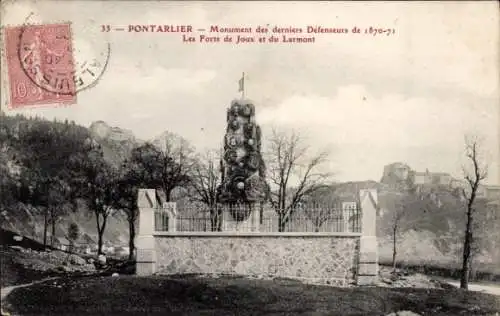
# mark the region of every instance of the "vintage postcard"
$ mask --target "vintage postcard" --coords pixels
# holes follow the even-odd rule
[[[6,0],[1,3],[0,203],[2,315],[498,315],[500,311],[500,84],[499,75],[500,15],[496,1],[469,2],[215,1],[66,1]]]

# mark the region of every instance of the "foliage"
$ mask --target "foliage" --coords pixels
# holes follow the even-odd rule
[[[73,242],[75,242],[79,237],[80,233],[79,226],[75,223],[71,223],[68,227],[68,239]]]
[[[129,259],[132,260],[134,256],[135,246],[136,225],[139,214],[137,204],[137,198],[138,188],[145,184],[145,179],[141,179],[139,174],[135,168],[135,165],[128,160],[125,160],[122,166],[122,170],[117,182],[118,199],[114,201],[115,208],[121,210],[125,213],[129,227]]]
[[[20,172],[15,156],[16,152],[13,147],[11,141],[14,137],[11,128],[5,124],[9,121],[2,114],[0,117],[0,171],[1,176],[0,179],[0,196],[2,197],[0,200],[0,210],[4,210],[12,208],[18,198],[18,189],[20,185]]]
[[[3,151],[0,155],[2,167],[8,176],[2,179],[1,187],[2,193],[5,193],[5,200],[2,204],[4,208],[10,209],[16,204],[12,201],[19,201],[36,207],[44,216],[44,241],[46,245],[47,231],[47,225],[52,224],[52,238],[54,238],[55,226],[60,217],[71,210],[70,206],[73,202],[71,198],[71,192],[72,166],[66,163],[82,149],[82,145],[87,133],[86,129],[69,122],[51,122],[37,118],[29,119],[23,116],[3,116],[0,125],[0,147]]]
[[[190,180],[189,174],[194,163],[182,149],[178,153],[178,157],[172,156],[170,150],[164,151],[150,143],[146,143],[137,147],[132,150],[130,158],[127,163],[129,166],[129,180],[137,186],[162,189],[166,195],[167,201],[170,201],[172,192],[174,188],[187,185]]]
[[[185,186],[189,181],[189,169],[192,163],[192,149],[186,141],[167,133],[156,145],[145,146],[144,156],[139,158],[137,153],[142,151],[136,148],[136,156],[131,158],[122,154],[118,163],[112,159],[115,155],[109,155],[115,148],[106,143],[106,139],[92,137],[93,131],[69,121],[49,121],[38,117],[10,116],[0,113],[0,188],[0,210],[14,219],[17,215],[16,210],[24,204],[28,205],[42,216],[45,240],[48,235],[47,231],[51,224],[53,233],[57,222],[69,212],[78,210],[94,212],[100,245],[108,217],[116,210],[123,210],[130,222],[135,224],[137,217],[136,199],[138,186],[163,188],[169,195],[174,187]],[[152,167],[151,172],[138,172],[143,166]],[[154,159],[148,153],[158,154]],[[39,217],[35,214],[32,218],[38,221]],[[121,152],[129,154],[128,149]]]

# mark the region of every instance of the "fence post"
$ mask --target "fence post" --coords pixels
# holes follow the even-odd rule
[[[355,216],[354,210],[356,212],[357,208],[356,202],[343,202],[342,205],[342,216],[344,228],[343,226],[343,232],[350,232],[351,230],[351,226],[349,220],[350,220],[350,216]]]
[[[252,215],[251,213],[252,219],[252,231],[255,232],[259,232],[260,230],[260,224],[261,220],[260,218],[261,212],[260,210],[261,204],[260,202],[258,203],[254,203],[252,206]]]
[[[362,235],[360,238],[360,253],[358,271],[358,285],[372,285],[378,283],[378,247],[376,233],[376,211],[378,199],[376,190],[370,190],[360,190],[361,218],[361,229]]]
[[[175,232],[177,227],[176,223],[177,219],[177,215],[176,202],[166,202],[163,207],[166,211],[168,215],[169,220],[168,221],[168,231],[171,232]]]
[[[137,238],[137,251],[136,270],[136,274],[142,276],[155,274],[156,266],[156,255],[154,237],[153,235],[155,222],[155,209],[157,205],[156,192],[154,189],[139,189],[138,192],[139,225],[139,230]]]

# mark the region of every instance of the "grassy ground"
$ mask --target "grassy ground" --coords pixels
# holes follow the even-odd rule
[[[29,287],[16,289],[7,297],[5,307],[9,311],[24,315],[211,315],[385,315],[395,311],[408,310],[424,315],[493,315],[500,310],[500,298],[495,296],[458,290],[401,289],[368,287],[346,288],[306,285],[292,280],[254,280],[234,277],[212,278],[200,278],[195,276],[169,277],[160,276],[148,277],[122,276],[110,277],[66,278],[42,283]]]
[[[457,264],[446,263],[435,261],[437,262],[419,262],[416,260],[412,262],[398,262],[396,267],[406,269],[410,271],[421,273],[431,276],[437,276],[459,280],[461,275],[462,268]],[[492,263],[491,265],[483,265],[476,269],[471,271],[470,281],[483,281],[500,283],[500,270],[497,264],[494,268]],[[383,266],[392,266],[392,261],[388,260],[380,260],[379,264]]]
[[[394,311],[409,310],[425,315],[493,315],[500,310],[500,298],[480,293],[469,293],[456,289],[443,290],[433,289],[395,288],[338,288],[309,285],[289,280],[254,280],[234,277],[214,278],[201,278],[194,276],[160,277],[145,277],[125,276],[124,273],[133,273],[133,265],[117,260],[110,260],[111,265],[107,268],[95,272],[93,276],[76,276],[69,273],[56,273],[62,278],[12,290],[2,303],[2,308],[18,315],[146,315],[343,315],[386,315]],[[38,272],[20,264],[20,258],[31,255],[11,249],[8,241],[13,237],[0,234],[1,243],[0,252],[2,286],[26,283],[52,275],[50,272]],[[24,239],[18,244],[25,248],[38,249],[40,245],[28,239]],[[120,272],[120,277],[109,277],[114,272]]]
[[[460,280],[461,274],[461,267],[459,267],[443,264],[432,264],[424,263],[426,264],[410,263],[398,263],[396,267],[417,273],[421,273],[430,276],[447,278],[456,280]],[[497,272],[493,272],[477,271],[472,271],[470,278],[470,282],[487,282],[500,283],[500,274]],[[392,267],[391,263],[387,261],[383,262],[379,262],[380,265],[386,267]]]
[[[86,274],[101,275],[110,275],[115,272],[122,274],[133,274],[135,271],[135,264],[126,260],[108,257],[108,264],[96,271],[77,272],[61,270],[62,266],[48,258],[31,251],[41,251],[45,249],[43,245],[36,241],[25,237],[20,241],[16,241],[12,238],[18,234],[6,230],[0,229],[0,284],[2,288],[9,286],[29,283],[50,277],[55,277]],[[57,258],[65,258],[69,253],[60,251],[47,246]],[[66,263],[67,268],[80,268],[77,266]],[[85,259],[92,256],[95,260],[96,256],[88,255],[79,255]],[[12,246],[19,248],[14,250]]]
[[[26,269],[23,265],[18,263],[16,259],[16,255],[11,252],[13,251],[7,251],[4,249],[0,249],[0,268],[2,272],[0,275],[0,285],[4,287],[16,284],[30,283],[36,280],[40,280],[50,276],[50,273],[43,272],[30,269]]]
[[[24,238],[18,242],[12,238],[18,234],[0,228],[0,267],[1,271],[0,278],[0,283],[1,287],[17,284],[29,283],[33,281],[42,279],[50,276],[50,273],[35,270],[27,268],[20,263],[19,260],[20,255],[18,251],[15,251],[9,248],[9,246],[19,246],[23,248],[37,250],[39,251],[44,249],[43,245],[29,238]]]
[[[30,283],[33,281],[43,279],[52,275],[48,272],[37,271],[32,269],[28,269],[17,261],[17,254],[2,247],[0,250],[0,267],[1,271],[0,278],[0,283],[1,287],[11,286],[17,284]]]

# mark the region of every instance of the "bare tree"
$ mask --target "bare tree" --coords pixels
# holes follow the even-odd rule
[[[295,130],[290,133],[279,132],[274,129],[269,140],[269,146],[267,154],[267,161],[268,177],[271,187],[270,201],[278,216],[279,231],[284,231],[286,226],[298,205],[303,199],[325,185],[331,174],[327,172],[320,172],[321,167],[327,160],[329,156],[329,151],[321,151],[315,154],[310,155],[312,149],[307,144],[305,140]]]
[[[70,188],[68,184],[64,181],[52,179],[50,188],[48,194],[49,206],[47,209],[49,217],[48,220],[51,226],[51,232],[50,245],[54,246],[56,239],[56,225],[62,220],[63,216],[70,213],[73,205],[73,201],[70,201]]]
[[[43,216],[43,243],[45,248],[48,244],[49,225],[52,229],[50,244],[54,246],[56,225],[63,215],[69,210],[68,204],[69,191],[68,184],[60,177],[49,177],[39,170],[24,168],[21,173],[21,178],[25,191],[21,196],[24,201],[36,206],[40,209]]]
[[[402,233],[410,229],[414,229],[418,227],[419,229],[432,230],[431,228],[427,228],[429,217],[425,214],[436,214],[440,204],[439,200],[433,199],[432,196],[423,192],[418,193],[409,188],[393,196],[385,196],[386,206],[389,211],[386,216],[382,219],[387,225],[385,229],[392,241],[392,261],[393,273],[396,269],[398,251],[398,243]]]
[[[472,258],[471,253],[472,253],[473,233],[473,221],[476,208],[475,202],[477,197],[477,192],[481,183],[487,176],[487,166],[481,163],[480,146],[480,140],[476,137],[466,137],[465,142],[465,154],[469,164],[469,166],[463,168],[464,178],[466,182],[466,186],[462,191],[466,205],[466,222],[462,262],[462,272],[460,286],[463,289],[468,289],[468,284]]]
[[[429,211],[429,204],[419,195],[408,195],[400,195],[393,201],[394,205],[392,205],[393,211],[391,215],[390,224],[390,233],[392,238],[393,246],[392,261],[393,273],[396,269],[397,256],[398,252],[398,238],[401,232],[405,227],[409,226],[407,221],[411,221],[412,226],[416,225],[415,220],[412,221],[406,218],[409,212],[418,208],[424,208],[424,213]]]
[[[324,186],[319,188],[314,192],[303,199],[303,203],[300,203],[299,209],[303,212],[308,219],[313,223],[315,232],[319,232],[324,223],[331,219],[337,217],[337,219],[342,216],[341,209],[341,205],[339,195],[335,192],[336,188],[333,186],[328,186]]]
[[[208,206],[210,214],[211,226],[211,231],[220,231],[222,222],[221,215],[222,217],[222,211],[217,205],[217,192],[221,179],[221,173],[217,165],[220,160],[219,155],[212,151],[211,150],[198,158],[196,164],[192,166],[191,183],[192,192],[191,196],[194,200],[202,203]]]
[[[335,204],[330,205],[321,203],[314,203],[309,202],[302,205],[301,204],[301,208],[305,214],[312,222],[314,226],[314,231],[319,232],[322,225],[334,216],[341,214],[338,210]]]
[[[98,254],[103,254],[102,250],[104,238],[104,234],[108,218],[112,215],[115,210],[114,207],[115,202],[118,198],[117,183],[117,171],[112,169],[113,168],[109,165],[98,171],[91,180],[92,182],[88,192],[88,196],[90,201],[89,206],[93,211],[96,218],[96,224],[98,235]]]
[[[398,240],[397,239],[400,232],[402,221],[405,215],[405,211],[409,208],[405,208],[402,196],[398,196],[394,201],[393,210],[390,221],[390,231],[392,239],[393,250],[392,253],[392,263],[393,271],[397,270],[396,269],[397,249],[397,244]]]
[[[81,198],[85,200],[89,208],[95,216],[98,235],[98,254],[102,254],[103,240],[108,218],[113,214],[116,202],[119,198],[119,192],[117,187],[119,176],[118,170],[110,163],[104,159],[102,148],[98,143],[89,138],[86,145],[87,152],[74,158],[74,165],[78,167],[73,180],[75,188],[74,197]]]
[[[190,180],[189,176],[193,168],[196,164],[195,154],[194,150],[187,140],[173,133],[166,132],[151,143],[161,151],[158,152],[157,159],[161,166],[160,171],[161,187],[165,193],[167,201],[171,201],[172,195],[172,191],[177,188],[189,185]]]
[[[137,178],[132,166],[127,159],[123,164],[120,177],[119,177],[116,185],[118,193],[117,197],[114,201],[114,208],[120,210],[125,214],[129,228],[129,260],[133,260],[135,256],[135,245],[136,227],[139,215],[139,211],[137,205],[137,197],[138,187],[141,183],[141,179]]]

